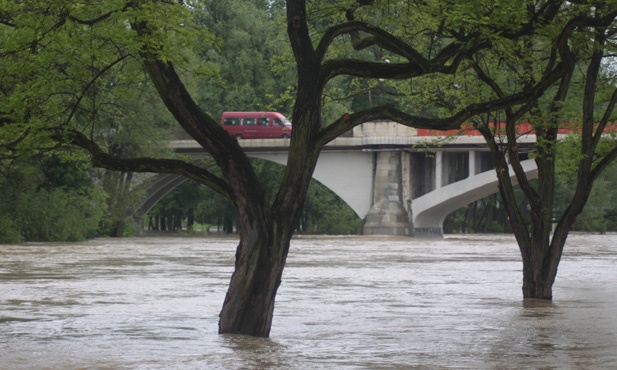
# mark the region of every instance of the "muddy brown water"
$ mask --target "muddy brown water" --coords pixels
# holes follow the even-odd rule
[[[77,244],[33,244],[0,246],[0,369],[459,369],[617,369],[617,235],[572,235],[568,240],[551,302],[521,299],[522,263],[513,237],[502,235],[472,235],[433,240],[380,237],[295,237],[277,300],[271,337],[267,339],[217,334],[218,316],[232,270],[236,239],[219,237],[99,239]]]

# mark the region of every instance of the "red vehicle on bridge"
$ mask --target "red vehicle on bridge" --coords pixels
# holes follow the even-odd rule
[[[253,139],[276,138],[290,138],[292,133],[292,124],[285,116],[277,112],[224,112],[222,116],[221,123],[224,129],[231,135],[238,139]]]

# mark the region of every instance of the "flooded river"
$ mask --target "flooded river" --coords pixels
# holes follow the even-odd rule
[[[554,302],[522,300],[522,266],[516,244],[511,236],[473,236],[450,237],[440,240],[376,237],[301,237],[294,239],[277,301],[271,339],[217,334],[218,317],[232,270],[236,241],[232,238],[152,238],[100,239],[78,244],[34,244],[0,247],[0,369],[454,369],[617,369],[617,235],[574,235],[569,238],[554,290]]]

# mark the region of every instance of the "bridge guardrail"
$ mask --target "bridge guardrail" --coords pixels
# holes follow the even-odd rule
[[[362,148],[369,149],[376,147],[381,147],[404,146],[411,147],[416,146],[424,148],[435,148],[443,146],[472,146],[476,147],[481,146],[487,146],[482,136],[454,136],[450,137],[404,136],[366,136],[364,137],[339,137],[326,145],[326,149]],[[238,141],[242,148],[260,150],[284,150],[290,146],[290,139],[243,139]],[[179,151],[200,151],[204,149],[194,140],[171,140],[171,146]],[[535,142],[535,135],[524,135],[518,139],[518,144],[529,144]]]

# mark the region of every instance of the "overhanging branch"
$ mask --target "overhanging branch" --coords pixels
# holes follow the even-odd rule
[[[94,166],[116,171],[176,174],[181,175],[207,186],[228,199],[234,200],[232,190],[228,183],[205,169],[182,160],[170,159],[144,158],[124,158],[106,153],[93,141],[89,139],[82,133],[75,131],[69,131],[68,136],[71,143],[87,151],[91,154],[92,162]]]
[[[438,130],[446,130],[458,128],[472,117],[476,115],[491,112],[526,103],[538,98],[547,89],[568,71],[567,64],[560,64],[530,89],[505,97],[486,102],[471,104],[465,107],[455,114],[449,117],[426,117],[409,114],[390,106],[383,106],[371,108],[351,114],[346,114],[330,125],[321,130],[317,137],[318,148],[322,146],[344,133],[365,122],[381,119],[391,120],[403,125],[416,128],[424,128]]]
[[[336,37],[346,34],[356,33],[362,31],[372,36],[355,41],[353,46],[355,50],[361,50],[373,45],[379,46],[410,61],[420,64],[427,64],[428,60],[420,53],[399,38],[380,28],[371,26],[366,23],[357,21],[351,21],[332,27],[326,31],[321,39],[316,51],[317,56],[322,61],[330,45]]]

